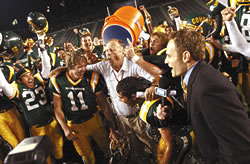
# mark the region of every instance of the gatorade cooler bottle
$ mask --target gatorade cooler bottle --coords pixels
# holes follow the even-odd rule
[[[109,40],[113,39],[117,39],[122,40],[128,46],[127,39],[128,38],[134,46],[135,45],[138,39],[143,28],[144,23],[144,19],[143,16],[139,10],[134,7],[130,6],[125,6],[120,8],[114,13],[114,14],[106,18],[105,21],[104,25],[102,29],[102,37],[105,45],[107,44]]]

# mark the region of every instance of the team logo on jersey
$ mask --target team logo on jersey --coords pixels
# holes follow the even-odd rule
[[[84,91],[85,89],[86,88],[81,88],[69,87],[65,87],[66,90],[74,90],[72,91],[76,90],[77,92],[77,90]]]

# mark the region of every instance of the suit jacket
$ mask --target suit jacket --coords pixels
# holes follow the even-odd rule
[[[187,110],[195,133],[197,143],[200,149],[202,156],[206,162],[211,164],[220,163],[226,164],[231,163],[250,164],[250,126],[247,114],[244,109],[240,94],[232,83],[221,73],[208,64],[203,61],[200,61],[193,70],[190,76],[188,84]]]

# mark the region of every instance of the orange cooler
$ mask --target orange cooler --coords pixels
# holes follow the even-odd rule
[[[143,28],[144,23],[144,19],[143,16],[139,10],[134,7],[130,6],[125,6],[120,8],[114,13],[114,14],[106,18],[105,21],[104,25],[102,29],[102,37],[105,45],[107,44],[109,40],[114,39],[119,39],[123,41],[126,45],[128,45],[127,40],[127,38],[135,45],[138,39]]]

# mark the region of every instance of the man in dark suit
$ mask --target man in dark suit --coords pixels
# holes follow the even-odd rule
[[[165,61],[172,69],[172,77],[183,76],[183,82],[187,86],[187,111],[196,136],[196,141],[199,147],[202,156],[207,163],[216,164],[214,163],[233,164],[250,164],[250,131],[249,120],[247,114],[244,110],[240,94],[231,82],[218,71],[202,60],[205,53],[205,40],[203,36],[193,30],[184,29],[174,33],[171,35],[170,40],[167,46],[167,56]],[[166,107],[158,107],[158,118],[163,118],[167,113]]]

